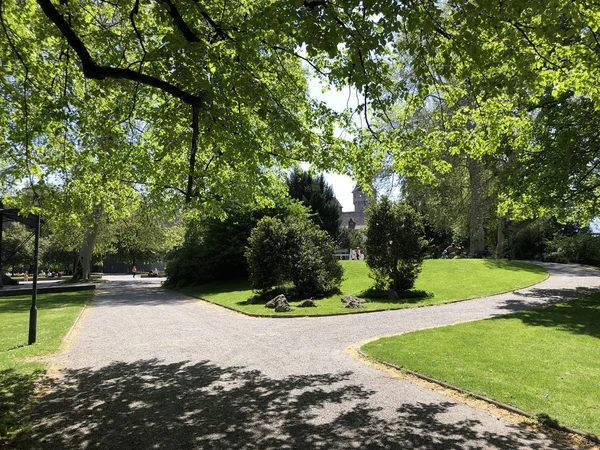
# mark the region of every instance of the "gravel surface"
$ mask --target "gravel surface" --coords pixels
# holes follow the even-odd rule
[[[361,362],[348,354],[348,346],[386,335],[506,314],[546,303],[580,296],[600,287],[600,272],[578,266],[544,264],[552,276],[534,287],[500,295],[444,305],[367,314],[314,318],[278,319],[252,318],[160,288],[160,279],[106,276],[112,282],[101,285],[67,351],[52,360],[61,373],[35,407],[34,448],[183,449],[555,449],[564,448],[544,436],[496,417],[486,410],[475,408]]]

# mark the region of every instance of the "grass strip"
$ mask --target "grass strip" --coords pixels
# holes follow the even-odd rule
[[[44,294],[38,296],[37,343],[28,346],[29,312],[31,305],[31,296],[4,297],[0,298],[0,441],[17,433],[27,427],[28,415],[27,407],[34,388],[34,383],[45,368],[45,363],[32,360],[36,357],[52,354],[57,351],[63,338],[70,328],[85,304],[89,303],[93,295],[93,290],[75,292]]]
[[[368,355],[515,407],[530,413],[588,433],[600,435],[600,294],[594,296],[502,317],[404,334],[367,343],[362,349]]]

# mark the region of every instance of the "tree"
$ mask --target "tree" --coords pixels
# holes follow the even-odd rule
[[[183,240],[183,226],[180,220],[170,221],[170,214],[165,212],[162,208],[157,208],[142,200],[139,205],[126,216],[120,217],[108,226],[112,248],[109,254],[113,256],[119,261],[131,265],[163,261],[171,250],[181,244]]]
[[[518,212],[532,210],[547,214],[553,214],[563,221],[584,218],[588,219],[598,214],[597,204],[600,193],[600,141],[597,136],[600,125],[600,115],[593,101],[588,98],[575,96],[571,90],[557,97],[549,92],[542,99],[541,107],[535,109],[535,114],[532,119],[532,127],[528,136],[531,144],[516,151],[511,155],[511,163],[503,174],[501,181],[505,189],[503,195],[512,209]]]
[[[326,181],[324,175],[320,174],[315,177],[308,172],[296,167],[290,173],[287,179],[287,184],[290,197],[296,199],[309,208],[312,213],[311,219],[315,224],[328,233],[331,238],[335,240],[339,234],[340,224],[340,207],[332,188]]]
[[[14,272],[17,270],[22,270],[22,266],[28,266],[32,265],[34,254],[34,242],[32,230],[20,223],[14,222],[8,226],[4,225],[2,240],[2,252],[1,257],[3,270],[10,270]]]
[[[298,160],[309,160],[320,170],[354,171],[363,178],[394,145],[362,149],[335,137],[336,125],[351,126],[350,112],[339,115],[307,97],[306,69],[337,88],[353,86],[364,100],[356,109],[370,131],[375,106],[382,121],[397,96],[416,106],[437,95],[455,105],[462,96],[439,86],[439,80],[457,80],[458,89],[471,94],[476,110],[466,103],[457,108],[457,128],[451,141],[469,145],[468,156],[478,162],[482,155],[506,156],[499,142],[509,138],[511,151],[519,150],[518,136],[526,136],[532,111],[523,108],[521,97],[531,97],[537,105],[548,88],[558,97],[572,88],[575,95],[597,104],[600,70],[597,19],[599,6],[592,3],[532,0],[428,2],[364,2],[360,0],[274,2],[266,0],[247,2],[172,0],[63,1],[41,0],[34,2],[3,0],[0,15],[2,37],[0,47],[3,116],[0,125],[6,140],[0,145],[3,181],[16,187],[26,179],[33,185],[63,169],[67,173],[74,163],[62,155],[60,141],[71,133],[71,124],[90,124],[83,113],[88,103],[102,114],[88,114],[98,125],[117,124],[128,129],[119,135],[139,144],[135,169],[126,180],[143,185],[157,196],[167,190],[205,208],[217,210],[224,199],[259,197],[265,201],[272,197],[276,174]],[[395,81],[387,62],[398,57],[415,75]],[[395,149],[397,159],[414,162],[411,154]],[[90,150],[98,157],[110,146],[104,145]],[[434,133],[427,140],[435,147],[440,136]],[[474,117],[476,129],[466,129],[466,121]],[[400,32],[404,38],[392,49],[392,44]],[[54,171],[39,161],[55,164]],[[428,149],[416,158],[427,159]]]
[[[168,255],[166,272],[168,285],[179,286],[204,283],[216,280],[235,280],[249,277],[248,266],[244,255],[251,231],[262,217],[268,216],[283,219],[287,217],[297,217],[304,219],[307,214],[306,208],[295,201],[287,198],[271,207],[263,207],[250,203],[234,202],[224,206],[225,217],[215,217],[209,214],[188,217],[185,226],[185,235],[182,243]]]
[[[357,247],[362,247],[364,244],[364,240],[362,235],[360,231],[354,229],[342,228],[338,234],[337,247],[344,249],[354,249]]]
[[[484,1],[475,3],[463,0],[450,3],[423,3],[411,11],[414,20],[406,19],[401,27],[403,38],[397,41],[399,53],[409,62],[414,77],[400,81],[398,89],[410,90],[413,97],[410,108],[419,107],[432,101],[442,101],[452,108],[454,117],[448,117],[444,132],[439,128],[427,134],[427,142],[431,147],[442,146],[463,148],[472,161],[495,159],[494,163],[518,166],[532,160],[545,153],[557,154],[547,147],[554,138],[552,128],[545,128],[543,140],[534,129],[545,109],[568,94],[598,108],[598,75],[600,68],[597,55],[600,48],[596,16],[599,11],[598,5],[552,1],[543,3],[519,0],[504,2]],[[500,188],[499,216],[527,217],[563,210],[561,215],[588,219],[596,213],[586,199],[600,195],[588,184],[570,183],[586,173],[580,170],[583,165],[595,166],[590,154],[583,155],[584,164],[564,164],[574,155],[568,146],[561,158],[546,157],[540,175],[556,182],[550,194],[535,177],[517,176],[504,179]],[[414,152],[416,157],[396,151],[397,160],[424,160],[432,153],[429,147]],[[566,204],[556,190],[570,190],[585,194],[572,196],[573,202]],[[465,92],[471,101],[463,102]]]
[[[367,263],[375,279],[377,289],[391,289],[400,295],[412,288],[419,272],[420,272],[425,250],[428,244],[424,237],[424,228],[420,217],[410,206],[403,202],[393,203],[385,196],[370,206],[368,213],[369,218],[367,232],[366,247]]]
[[[69,116],[91,98],[102,104],[98,111],[113,114],[112,122],[127,126],[133,139],[147,144],[148,153],[139,159],[137,175],[128,179],[151,187],[167,188],[184,195],[186,200],[213,207],[230,199],[271,198],[272,167],[286,168],[298,160],[310,160],[316,167],[348,169],[343,156],[350,143],[334,138],[335,124],[350,123],[346,114],[340,116],[307,96],[306,67],[310,67],[314,74],[339,86],[349,83],[375,98],[386,78],[382,77],[377,62],[388,47],[376,35],[372,27],[377,21],[358,0],[339,5],[327,2],[216,2],[119,0],[115,2],[38,0],[24,6],[14,0],[5,0],[0,11],[4,37],[0,58],[11,63],[3,66],[4,82],[10,87],[16,131],[14,138],[25,149],[17,167],[28,176],[33,175],[28,165],[36,155],[28,150],[37,139],[58,139],[66,123],[73,123]],[[378,23],[390,35],[394,25]],[[120,101],[109,100],[113,95]]]
[[[342,268],[333,255],[334,243],[325,231],[321,230],[306,218],[296,217],[281,220],[277,218],[265,217],[259,221],[257,225],[251,232],[246,253],[253,287],[265,295],[275,287],[280,286],[287,282],[293,282],[298,297],[321,297],[339,288],[343,272]]]

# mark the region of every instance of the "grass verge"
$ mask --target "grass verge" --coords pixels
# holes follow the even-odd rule
[[[70,328],[84,305],[90,302],[94,291],[84,291],[38,295],[37,344],[27,345],[31,296],[4,297],[0,299],[0,448],[3,439],[7,439],[26,428],[28,419],[27,407],[34,388],[34,383],[43,371],[46,364],[34,360],[35,357],[51,354],[57,351],[63,338]]]
[[[557,420],[561,424],[600,436],[600,293],[591,297],[497,318],[421,331],[378,340],[365,345],[361,349],[369,355],[486,397],[511,405],[532,414]]]
[[[341,286],[341,293],[317,301],[318,308],[301,308],[297,307],[301,300],[290,302],[293,310],[287,313],[275,313],[272,309],[264,308],[264,303],[248,304],[247,300],[255,296],[248,281],[215,283],[181,289],[185,294],[206,299],[218,304],[236,309],[244,313],[270,315],[315,315],[349,313],[404,308],[456,301],[485,296],[508,291],[531,285],[543,280],[548,275],[544,268],[535,265],[502,261],[474,259],[461,259],[439,260],[426,260],[423,265],[423,269],[416,282],[415,289],[429,292],[433,294],[431,298],[390,300],[384,299],[374,299],[365,304],[363,309],[345,309],[340,300],[341,296],[348,295],[359,296],[372,286],[373,282],[368,273],[368,268],[364,261],[341,261],[344,271],[344,280]]]

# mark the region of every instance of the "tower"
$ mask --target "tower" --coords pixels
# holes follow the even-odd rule
[[[356,213],[357,212],[363,213],[365,209],[368,205],[368,196],[363,192],[361,187],[357,184],[352,192],[353,196],[354,209]]]

